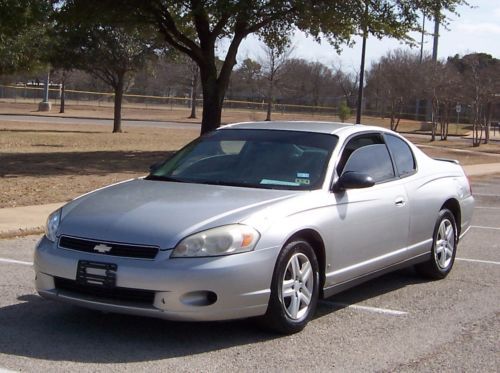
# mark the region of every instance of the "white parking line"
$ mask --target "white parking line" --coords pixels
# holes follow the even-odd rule
[[[480,206],[476,206],[475,209],[487,209],[500,210],[500,207],[494,207]]]
[[[0,258],[0,262],[6,263],[19,264],[23,265],[32,266],[33,264],[34,263],[30,262],[16,260],[4,258]]]
[[[500,262],[493,261],[481,260],[476,259],[462,258],[456,258],[455,260],[468,262],[472,262],[488,264],[500,265]]]
[[[473,193],[473,196],[478,196],[495,197],[500,197],[500,195],[499,194],[489,193]]]
[[[500,228],[496,227],[480,226],[471,226],[471,228],[484,229],[496,230],[500,230]]]
[[[366,306],[357,305],[338,302],[326,301],[322,301],[322,303],[339,307],[343,307],[365,311],[370,312],[384,314],[394,316],[399,316],[406,315],[409,313],[408,312],[396,310]]]

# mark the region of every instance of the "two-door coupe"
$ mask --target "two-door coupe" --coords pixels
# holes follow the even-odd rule
[[[123,182],[91,192],[70,202],[49,216],[45,235],[37,245],[35,253],[36,287],[42,297],[104,311],[118,312],[177,320],[216,320],[257,317],[267,326],[284,333],[299,332],[314,315],[317,301],[381,274],[405,266],[415,265],[417,271],[431,278],[444,278],[452,268],[459,239],[470,226],[474,200],[464,170],[454,161],[432,159],[398,134],[378,127],[322,122],[259,122],[228,125],[193,141],[167,160],[152,166],[149,176]]]

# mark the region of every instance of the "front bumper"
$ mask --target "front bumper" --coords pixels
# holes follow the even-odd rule
[[[36,289],[42,297],[103,311],[148,316],[173,320],[198,321],[228,320],[262,315],[266,312],[269,299],[272,276],[279,248],[271,248],[233,255],[209,258],[183,258],[169,259],[169,252],[162,251],[155,260],[146,260],[116,257],[103,254],[96,254],[58,248],[56,244],[51,242],[44,237],[37,246],[35,251],[34,266],[36,273]],[[113,263],[118,266],[116,273],[116,286],[121,288],[154,291],[154,299],[151,304],[131,302],[92,295],[56,288],[54,278],[75,280],[79,260]],[[206,292],[215,293],[216,301],[210,304],[186,301],[190,294],[202,294]]]

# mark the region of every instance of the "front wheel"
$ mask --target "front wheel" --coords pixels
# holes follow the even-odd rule
[[[298,240],[289,243],[284,247],[278,257],[273,276],[271,287],[271,292],[268,309],[262,320],[266,327],[284,334],[291,334],[301,331],[306,325],[314,314],[318,300],[319,288],[319,275],[317,258],[309,242]]]
[[[451,270],[454,263],[458,240],[456,221],[453,214],[447,208],[440,211],[435,227],[433,235],[433,245],[430,260],[415,267],[417,271],[426,277],[433,279],[442,279],[446,277]]]

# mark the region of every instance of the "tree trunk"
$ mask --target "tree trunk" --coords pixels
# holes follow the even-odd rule
[[[187,118],[196,118],[196,106],[197,92],[198,78],[198,74],[197,67],[193,72],[191,84],[191,113],[189,117]]]
[[[219,73],[216,64],[214,40],[210,40],[200,41],[203,57],[196,61],[199,67],[203,96],[203,114],[201,126],[201,135],[210,132],[218,128],[221,123],[221,112],[226,91],[228,87],[231,74],[233,68],[236,63],[236,57],[239,45],[248,32],[243,32],[240,30],[234,36],[232,41],[228,49],[226,56]]]
[[[210,73],[200,69],[201,80],[203,92],[203,113],[201,127],[201,135],[211,132],[218,128],[221,123],[221,117],[222,105],[224,94],[220,92],[220,84],[217,80],[216,71]]]
[[[480,119],[479,106],[476,99],[476,102],[474,106],[474,111],[473,132],[473,147],[477,147],[480,146],[480,139],[479,141],[480,134],[479,136]]]
[[[391,101],[390,112],[390,129],[393,130],[394,130],[395,118],[395,105],[394,101]]]
[[[401,119],[403,107],[403,103],[402,101],[398,101],[397,112],[395,123],[393,125],[394,128],[393,129],[394,131],[398,131],[398,127]]]
[[[491,122],[492,112],[492,102],[488,102],[486,106],[485,120],[486,122],[485,131],[485,135],[484,144],[488,144],[490,139]]]
[[[269,82],[269,86],[267,98],[267,108],[266,121],[271,121],[272,104],[273,98],[273,80],[270,80]]]
[[[124,80],[122,76],[118,82],[118,83],[114,88],[115,93],[114,102],[114,114],[113,129],[113,133],[122,133],[121,124],[121,113],[123,97],[124,89]]]
[[[65,111],[65,81],[63,78],[61,85],[60,105],[60,109],[59,113],[64,113]]]
[[[431,142],[435,141],[436,139],[436,134],[437,126],[439,118],[438,116],[439,110],[439,103],[436,97],[433,97],[431,103],[431,120],[432,124],[431,131]]]
[[[203,96],[203,113],[201,125],[201,135],[216,130],[221,124],[221,115],[225,93],[229,84],[230,70],[226,70],[225,73],[221,72],[218,78],[217,70],[215,63],[207,65],[199,65]]]

